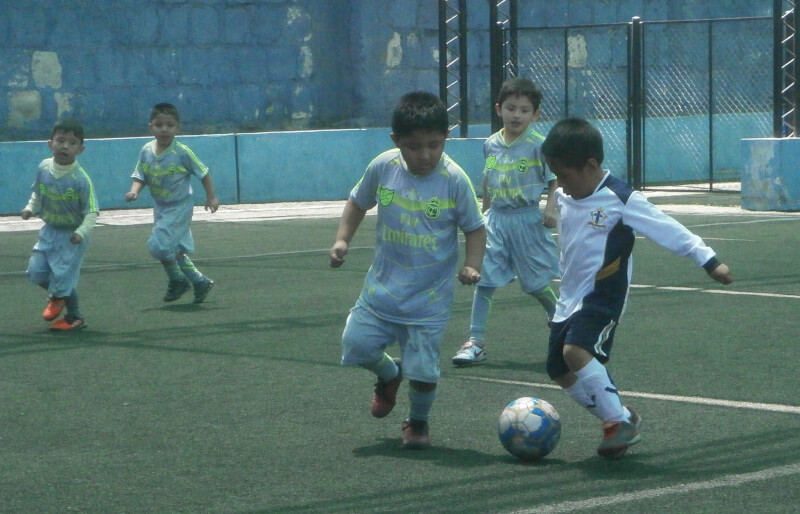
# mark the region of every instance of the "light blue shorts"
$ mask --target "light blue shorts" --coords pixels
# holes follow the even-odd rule
[[[523,292],[530,293],[539,291],[547,286],[551,281],[559,276],[558,259],[558,249],[553,239],[551,230],[543,226],[541,212],[536,205],[524,208],[495,211],[491,208],[486,215],[487,244],[482,265],[480,286],[491,287],[502,287],[517,279]]]
[[[68,297],[76,287],[80,276],[80,270],[88,244],[88,237],[84,238],[83,242],[79,244],[74,244],[69,241],[74,231],[53,228],[46,224],[39,230],[39,238],[33,249],[26,273],[29,280],[33,283],[47,288],[49,293],[55,297]]]
[[[440,344],[445,332],[446,325],[429,326],[397,324],[380,319],[364,307],[357,305],[350,311],[342,337],[342,365],[359,365],[378,362],[389,345],[395,342],[399,343],[402,362],[402,373],[404,378],[427,383],[437,383],[440,375],[439,359],[440,355]]]
[[[193,238],[190,228],[193,212],[193,205],[190,197],[187,201],[172,205],[162,205],[156,204],[154,208],[154,226],[150,237],[147,242],[148,249],[153,257],[161,261],[169,261],[174,260],[178,254],[186,254],[193,253],[195,249]]]

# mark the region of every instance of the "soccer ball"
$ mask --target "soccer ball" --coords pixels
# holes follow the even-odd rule
[[[552,451],[559,441],[561,432],[561,423],[558,412],[551,404],[542,399],[527,397],[523,397],[510,402],[501,413],[498,425],[498,432],[501,443],[508,452],[522,460],[528,461],[541,459]]]

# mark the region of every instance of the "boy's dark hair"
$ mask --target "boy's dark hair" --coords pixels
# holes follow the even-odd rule
[[[431,93],[420,91],[404,94],[394,110],[392,118],[392,132],[399,137],[409,136],[415,130],[430,130],[447,134],[449,129],[449,121],[446,107],[439,97]]]
[[[531,102],[535,111],[539,109],[542,101],[543,96],[541,91],[530,80],[522,78],[513,78],[506,80],[502,85],[497,100],[497,105],[502,105],[505,100],[511,96],[526,96]]]
[[[584,166],[589,159],[595,159],[598,164],[602,164],[604,157],[603,143],[602,136],[598,129],[584,119],[578,118],[565,118],[556,123],[550,130],[545,140],[542,144],[541,150],[545,157],[559,159],[566,167],[579,168]]]
[[[178,109],[173,104],[167,103],[158,103],[152,107],[150,115],[150,121],[152,121],[156,116],[160,114],[169,115],[173,116],[178,123],[180,120]]]
[[[50,140],[52,139],[57,132],[71,132],[80,140],[81,144],[84,142],[84,130],[81,123],[76,120],[70,119],[65,120],[60,120],[55,123],[51,132]]]

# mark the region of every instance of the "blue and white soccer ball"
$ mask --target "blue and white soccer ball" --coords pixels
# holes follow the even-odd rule
[[[547,455],[556,447],[561,435],[561,423],[558,412],[551,404],[542,399],[527,397],[523,397],[510,402],[501,413],[498,425],[498,432],[501,443],[508,452],[522,460],[530,461],[540,459]]]

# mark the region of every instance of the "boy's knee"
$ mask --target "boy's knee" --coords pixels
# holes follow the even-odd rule
[[[28,280],[32,283],[40,286],[46,289],[49,284],[49,278],[50,276],[49,272],[39,271],[27,269],[26,273]]]

